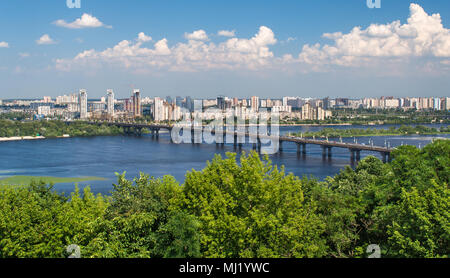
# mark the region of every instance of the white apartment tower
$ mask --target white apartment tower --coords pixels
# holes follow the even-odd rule
[[[153,119],[157,122],[163,121],[165,117],[164,116],[164,102],[161,98],[157,97],[156,96],[154,100],[153,115]]]
[[[86,119],[88,118],[87,109],[87,94],[86,90],[82,89],[79,94],[80,94],[79,100],[80,110],[80,119]]]
[[[259,110],[259,97],[255,96],[252,96],[251,99],[251,108],[254,112],[258,112]]]
[[[107,90],[107,113],[109,117],[114,117],[114,93],[112,89],[108,89],[110,90]]]

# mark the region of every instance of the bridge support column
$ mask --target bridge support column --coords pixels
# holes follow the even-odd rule
[[[142,135],[142,128],[135,128],[135,135],[140,136]]]
[[[261,141],[258,137],[257,142],[257,146],[258,152],[261,152]]]
[[[390,153],[381,153],[382,157],[382,159],[383,163],[391,162],[391,157]]]
[[[327,153],[327,146],[322,146],[322,157],[325,158]]]
[[[351,149],[349,149],[350,153],[350,157],[351,163],[354,163],[355,159],[355,150]]]
[[[360,154],[361,151],[360,150],[356,150],[356,161],[358,161],[359,162],[361,157]]]
[[[332,156],[332,147],[327,147],[328,151],[328,157],[331,158]]]
[[[283,147],[282,144],[284,142],[280,140],[279,143],[279,151],[282,152],[283,151]]]

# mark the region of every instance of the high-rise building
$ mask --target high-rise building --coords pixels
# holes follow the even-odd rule
[[[189,96],[186,97],[185,108],[189,110],[189,112],[192,112],[194,108],[193,105],[193,101],[191,97]]]
[[[258,112],[259,110],[259,97],[255,96],[252,96],[251,99],[251,108],[254,112]]]
[[[165,119],[164,114],[164,102],[161,98],[157,97],[155,97],[153,105],[153,120],[157,122],[162,121]]]
[[[218,109],[223,110],[225,110],[227,108],[226,101],[226,97],[222,96],[218,96],[217,99],[217,105]]]
[[[433,109],[436,110],[441,110],[441,102],[440,98],[433,98]]]
[[[183,103],[183,98],[179,96],[178,97],[177,95],[175,103],[177,105],[175,106],[182,107]]]
[[[87,94],[86,90],[82,89],[81,91],[80,89],[79,97],[80,115],[80,119],[86,119],[88,118],[87,109]]]
[[[444,106],[444,110],[450,110],[450,97],[445,97],[444,100],[445,105]]]
[[[139,89],[135,89],[133,92],[132,100],[133,108],[133,115],[134,117],[138,117],[142,116],[141,109],[141,102],[140,91]]]
[[[107,90],[107,112],[108,116],[113,117],[114,117],[114,93],[112,89],[108,89],[110,90]]]

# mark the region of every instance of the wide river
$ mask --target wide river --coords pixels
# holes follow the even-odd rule
[[[223,147],[206,144],[197,145],[187,144],[174,144],[170,142],[169,133],[162,133],[157,140],[149,135],[145,135],[141,137],[127,136],[117,136],[82,138],[47,139],[43,140],[0,142],[0,178],[18,175],[35,176],[78,177],[93,176],[107,178],[103,181],[91,181],[78,183],[81,188],[89,184],[94,193],[109,193],[116,179],[115,172],[121,173],[126,171],[127,178],[131,179],[139,175],[140,171],[156,177],[161,177],[165,175],[173,175],[180,183],[184,182],[185,173],[193,169],[200,170],[204,168],[207,161],[212,159],[216,153],[224,156],[226,152],[236,151],[232,144],[227,144]],[[311,175],[320,179],[337,174],[341,169],[350,164],[350,157],[348,149],[333,148],[333,158],[322,158],[322,149],[318,146],[308,144],[306,157],[297,155],[297,146],[293,143],[283,143],[283,153],[270,155],[270,159],[277,165],[284,165],[287,173],[291,172],[298,176]],[[450,138],[450,134],[437,136],[395,136],[363,137],[357,138],[358,142],[368,144],[371,138],[375,145],[384,146],[386,141],[393,147],[405,144],[414,145],[423,147],[434,139],[439,138]],[[280,127],[280,133],[314,131],[322,129],[324,127],[303,127]],[[59,191],[68,192],[73,191],[75,184],[58,184],[54,187]],[[364,126],[332,126],[336,128],[367,128]],[[381,158],[379,153],[361,152],[361,156],[374,155]],[[248,144],[243,146],[242,150],[248,151],[253,148]],[[344,138],[343,142],[352,142],[354,138]],[[389,128],[386,124],[375,128]],[[441,125],[427,125],[439,128]]]

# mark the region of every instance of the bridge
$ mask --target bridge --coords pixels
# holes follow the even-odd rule
[[[317,145],[322,147],[322,153],[323,157],[332,157],[332,148],[344,148],[349,150],[351,162],[359,161],[361,157],[361,151],[375,152],[380,153],[384,162],[391,161],[391,156],[392,148],[379,146],[360,144],[356,142],[352,143],[339,142],[335,141],[314,139],[291,136],[278,136],[251,134],[248,132],[240,132],[236,130],[232,131],[226,129],[221,132],[225,138],[227,135],[234,137],[233,143],[235,147],[242,148],[242,139],[238,141],[238,138],[244,138],[244,142],[246,137],[253,138],[253,149],[261,151],[261,139],[278,140],[279,144],[279,151],[283,152],[283,143],[288,142],[295,143],[297,146],[297,153],[306,155],[306,145]],[[89,124],[104,125],[122,127],[127,134],[141,135],[143,130],[149,130],[153,136],[159,136],[160,129],[164,129],[170,132],[174,126],[172,125],[126,122],[109,122],[101,121],[97,122],[90,121]],[[191,136],[193,144],[197,144],[202,143],[202,139],[197,136],[205,131],[210,132],[215,135],[214,130],[210,130],[204,127],[191,128]],[[215,143],[224,145],[225,139]]]

